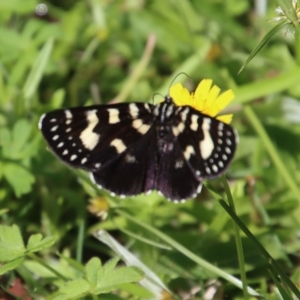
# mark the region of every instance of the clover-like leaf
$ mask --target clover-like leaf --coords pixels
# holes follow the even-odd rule
[[[17,258],[4,264],[0,266],[0,275],[2,275],[7,272],[16,268],[24,261],[24,256]]]
[[[13,188],[16,196],[19,197],[23,194],[25,194],[31,191],[31,185],[34,183],[35,179],[31,173],[26,170],[26,169],[19,165],[14,163],[5,163],[3,166],[3,174],[7,180]]]
[[[104,275],[104,271],[99,258],[95,257],[91,259],[90,259],[87,264],[86,267],[86,277],[90,284],[90,286],[93,290],[97,285],[97,282],[101,280],[102,279]]]
[[[115,257],[113,258],[107,262],[106,263],[104,266],[104,269],[105,273],[109,273],[113,271],[115,268],[119,260],[119,257]]]
[[[102,280],[98,282],[97,287],[97,288],[94,292],[94,294],[105,293],[107,293],[115,289],[120,285],[122,284],[140,281],[142,279],[143,279],[144,274],[141,270],[136,267],[121,267],[108,272],[105,272],[105,275]]]
[[[76,299],[83,296],[85,294],[89,291],[89,284],[86,280],[82,279],[77,279],[67,283],[59,289],[59,295],[53,298],[53,300],[61,300]]]
[[[43,239],[41,234],[33,234],[35,235],[31,235],[28,241],[27,247],[27,251],[30,252],[34,252],[39,251],[45,248],[48,248],[54,244],[56,239],[55,237],[47,237]]]
[[[22,237],[19,229],[16,225],[10,226],[0,225],[0,262],[6,262],[14,260],[23,256],[25,252],[25,249]]]

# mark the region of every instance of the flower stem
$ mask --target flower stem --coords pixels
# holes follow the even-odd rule
[[[243,285],[242,287],[244,296],[244,299],[247,300],[249,299],[249,295],[247,291],[247,281],[244,258],[243,247],[240,234],[239,228],[237,224],[232,220],[234,228],[235,236],[237,251],[240,270],[240,273]],[[234,203],[232,195],[225,175],[224,174],[221,178],[225,191],[228,201],[229,205],[235,214],[236,214],[235,206]]]
[[[299,30],[295,30],[295,42],[294,46],[295,54],[295,60],[297,65],[300,65],[300,32]]]

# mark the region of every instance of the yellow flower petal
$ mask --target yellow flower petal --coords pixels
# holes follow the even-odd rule
[[[212,81],[211,79],[203,79],[197,87],[194,96],[193,94],[196,104],[196,109],[200,111],[201,111],[204,109],[207,97],[210,90],[211,89]]]
[[[219,111],[223,110],[234,98],[235,96],[232,90],[230,89],[221,94],[218,98],[215,104],[218,107]]]
[[[181,85],[183,84],[178,83],[172,86],[171,85],[170,92],[169,90],[170,95],[174,101],[174,103],[178,106],[190,105],[190,100],[191,96],[188,90]]]
[[[210,115],[211,116],[215,116],[219,111],[218,109],[217,111],[215,104],[218,100],[218,96],[220,92],[220,88],[216,86],[213,86],[211,90],[209,92],[207,96],[207,100],[206,100],[204,108],[202,112]]]
[[[220,89],[217,85],[212,86],[212,79],[203,79],[199,84],[196,89],[195,93],[191,93],[179,83],[173,85],[170,89],[170,95],[173,99],[176,106],[183,106],[187,105],[190,106],[204,114],[214,117],[218,115],[234,98],[234,94],[232,90],[228,90],[220,94]],[[226,115],[224,116],[217,117],[217,119],[225,123],[230,123],[232,119],[232,115]]]
[[[212,80],[210,79],[203,79],[197,87],[195,93],[195,98],[201,98],[207,99],[208,94],[211,88],[212,82]]]
[[[219,116],[217,118],[218,120],[224,122],[222,123],[230,124],[231,120],[232,122],[233,114],[227,114],[229,115],[225,115]]]

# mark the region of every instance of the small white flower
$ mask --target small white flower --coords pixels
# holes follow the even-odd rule
[[[287,17],[285,13],[281,7],[279,6],[277,7],[276,7],[275,11],[279,16],[276,17],[271,20],[277,22],[287,19]],[[300,24],[300,7],[298,7],[297,2],[297,0],[292,0],[292,6],[297,16],[298,21]]]

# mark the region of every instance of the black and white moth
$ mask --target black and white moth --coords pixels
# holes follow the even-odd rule
[[[109,105],[97,105],[86,107],[78,107],[53,111],[45,114],[40,118],[39,127],[50,148],[62,161],[73,167],[80,168],[90,172],[91,178],[99,187],[109,190],[112,194],[122,197],[146,193],[156,190],[170,200],[177,201],[195,197],[201,191],[203,179],[210,179],[220,176],[227,168],[234,155],[238,138],[232,127],[189,106],[176,106],[171,96],[166,96],[163,102],[156,105],[144,103],[125,103]]]

